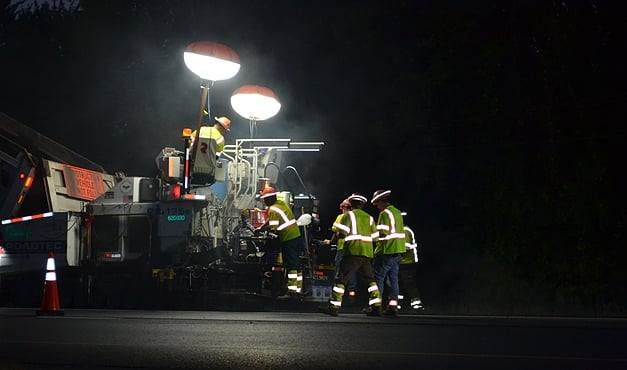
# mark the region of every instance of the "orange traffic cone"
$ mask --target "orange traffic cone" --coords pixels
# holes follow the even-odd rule
[[[60,307],[58,290],[56,278],[54,254],[52,251],[49,251],[46,270],[44,290],[41,310],[37,310],[37,315],[62,315],[64,314]]]

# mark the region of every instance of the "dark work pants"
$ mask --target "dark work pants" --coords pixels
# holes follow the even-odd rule
[[[401,264],[399,270],[399,289],[404,297],[405,305],[409,304],[413,298],[421,298],[417,287],[417,281],[416,274],[417,276],[416,264]]]
[[[287,241],[281,242],[281,249],[283,261],[283,266],[288,270],[294,270],[301,271],[300,262],[300,257],[299,259],[301,248],[301,239],[302,238],[298,237]]]

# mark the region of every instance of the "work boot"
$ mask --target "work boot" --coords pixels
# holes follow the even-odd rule
[[[393,306],[391,306],[382,312],[382,316],[389,317],[398,317],[399,315],[397,307]]]
[[[289,300],[296,302],[300,302],[304,300],[304,296],[302,293],[292,292],[288,292]]]
[[[339,310],[328,306],[319,306],[318,308],[318,312],[326,314],[332,316],[337,317],[339,313]]]
[[[379,306],[372,306],[374,307],[369,307],[363,310],[364,313],[368,316],[381,316],[381,307]]]

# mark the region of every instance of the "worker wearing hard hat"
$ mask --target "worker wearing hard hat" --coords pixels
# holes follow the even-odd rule
[[[330,245],[335,243],[336,247],[336,254],[334,259],[335,269],[335,278],[336,280],[339,274],[340,265],[343,255],[344,236],[340,233],[336,224],[340,222],[343,216],[351,210],[351,204],[348,199],[344,199],[339,206],[341,213],[337,216],[335,221],[331,228],[333,232],[331,239],[324,239],[324,244]],[[355,274],[350,280],[347,287],[348,297],[356,297],[357,277]]]
[[[199,132],[193,131],[190,138],[190,148],[192,151],[192,158],[193,164],[191,176],[192,178],[192,183],[196,184],[209,185],[215,182],[215,170],[217,166],[217,161],[224,149],[225,145],[224,133],[230,130],[231,121],[226,117],[223,116],[219,117],[214,117],[214,126],[201,126]],[[194,143],[197,139],[199,143],[198,148],[194,148]]]
[[[372,271],[373,243],[379,237],[373,217],[361,209],[368,200],[362,195],[354,192],[348,199],[353,209],[342,216],[341,221],[334,224],[344,238],[343,257],[341,262],[339,275],[334,284],[328,305],[319,307],[320,312],[333,316],[338,316],[342,304],[345,288],[352,277],[357,273],[362,281],[368,284],[369,300],[369,307],[365,314],[372,316],[381,316],[381,296]]]
[[[277,198],[277,191],[272,187],[266,187],[261,191],[260,198],[268,208],[268,221],[258,229],[268,228],[271,236],[276,237],[280,243],[280,248],[283,260],[283,264],[287,271],[287,284],[288,294],[297,296],[301,294],[302,290],[302,281],[303,277],[300,265],[301,237],[300,229],[290,206],[285,202]]]
[[[407,301],[409,304],[409,309],[413,311],[423,310],[423,306],[417,286],[416,269],[416,265],[419,261],[418,254],[418,245],[415,238],[415,234],[412,229],[405,225],[404,227],[405,235],[405,253],[401,255],[401,260],[399,270],[399,301],[403,303],[402,307],[407,307]],[[403,211],[403,216],[407,215]]]
[[[382,292],[387,278],[390,285],[390,292],[387,307],[383,314],[396,317],[398,314],[398,301],[399,287],[398,278],[401,256],[405,251],[405,239],[404,222],[400,210],[393,206],[390,200],[391,190],[378,190],[374,192],[371,203],[375,205],[380,212],[378,217],[377,226],[379,236],[374,253],[374,275],[379,288]]]
[[[230,130],[231,120],[223,115],[219,117],[214,117],[214,122],[213,126],[201,126],[198,135],[199,138],[203,138],[210,139],[215,145],[215,150],[211,151],[215,153],[216,157],[220,157],[224,149],[225,143],[224,134]],[[197,133],[195,129],[191,136],[191,146],[194,143]],[[203,150],[202,145],[199,149],[202,153]],[[205,152],[208,152],[208,148],[204,148]]]

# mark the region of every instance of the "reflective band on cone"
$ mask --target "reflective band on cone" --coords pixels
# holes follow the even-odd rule
[[[44,291],[43,295],[42,306],[40,310],[36,310],[38,315],[64,315],[64,314],[60,307],[58,290],[56,276],[54,254],[51,250],[48,255],[46,269]]]

